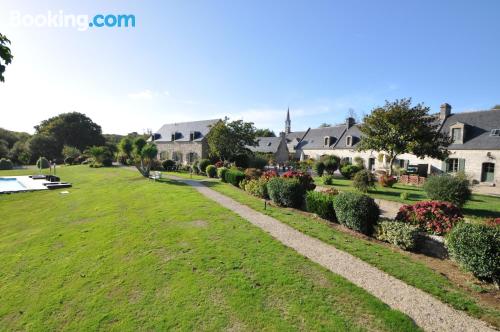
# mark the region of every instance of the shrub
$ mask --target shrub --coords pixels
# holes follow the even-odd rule
[[[221,179],[222,182],[226,182],[225,177],[225,173],[229,170],[225,167],[221,167],[217,169],[217,177]]]
[[[323,161],[325,167],[324,170],[327,174],[331,175],[335,174],[334,173],[338,168],[340,164],[340,158],[334,155],[331,155],[323,157],[322,161]]]
[[[270,197],[274,203],[280,206],[291,207],[295,207],[297,208],[302,206],[304,199],[304,195],[305,191],[298,179],[289,179],[277,177],[272,177],[267,184],[268,193]]]
[[[383,187],[392,187],[397,181],[396,177],[384,174],[384,175],[379,176],[378,180],[379,184]]]
[[[198,164],[198,168],[201,173],[206,173],[206,167],[210,165],[211,164],[209,159],[201,159]]]
[[[211,178],[215,178],[217,175],[217,167],[216,169],[215,165],[208,165],[206,168],[206,175]]]
[[[410,194],[406,192],[402,192],[400,195],[400,198],[403,200],[408,200],[410,195],[408,195]]]
[[[354,160],[354,164],[359,167],[360,167],[360,169],[364,168],[365,166],[365,162],[363,158],[359,156],[355,156],[353,160]]]
[[[249,166],[253,168],[260,169],[258,170],[264,169],[267,164],[268,164],[268,160],[260,156],[255,155],[251,157],[250,156],[248,163]]]
[[[424,189],[428,197],[432,200],[447,201],[462,208],[466,201],[470,199],[471,193],[468,180],[461,176],[439,175],[429,177],[424,185]]]
[[[334,177],[331,175],[324,175],[323,178],[323,183],[326,185],[333,185],[333,183]]]
[[[325,163],[324,165],[323,161],[319,160],[314,165],[314,169],[318,176],[322,177],[325,169]]]
[[[224,162],[219,160],[219,162],[218,160],[215,164],[216,168],[219,168],[224,167]]]
[[[64,160],[64,164],[67,165],[73,165],[75,162],[75,158],[71,157],[66,157]]]
[[[485,221],[485,225],[492,226],[500,226],[500,218],[490,218]]]
[[[446,245],[449,251],[451,257],[455,259],[458,263],[471,272],[480,279],[489,281],[491,280],[498,284],[500,280],[500,227],[494,227],[476,224],[461,223],[452,230],[447,238]]]
[[[36,165],[36,167],[39,168],[45,169],[50,167],[50,163],[49,162],[46,158],[42,157],[41,157],[37,160]]]
[[[248,180],[255,179],[256,179],[262,176],[262,172],[260,169],[254,168],[247,168],[244,173],[245,173],[245,175]]]
[[[270,179],[274,177],[279,177],[279,174],[274,170],[267,170],[269,171],[265,171],[262,175],[262,177],[267,178],[265,179]]]
[[[359,191],[365,193],[370,189],[374,187],[375,180],[373,174],[369,171],[364,169],[359,171],[354,175],[353,182],[353,186]]]
[[[262,198],[269,198],[268,194],[267,185],[268,179],[262,177],[258,179],[253,179],[246,182],[244,186],[244,190],[251,194],[251,195]]]
[[[11,160],[9,159],[2,158],[1,160],[0,158],[0,170],[9,170],[13,169],[13,164]]]
[[[300,183],[303,187],[305,191],[307,191],[314,190],[316,186],[314,183],[314,181],[310,175],[306,173],[299,171],[288,171],[283,174],[284,179],[285,178],[294,179],[298,179]]]
[[[373,228],[377,223],[379,217],[380,211],[378,206],[373,199],[366,195],[353,192],[343,192],[336,196],[333,203],[337,219],[340,223],[353,230],[369,235],[373,233]]]
[[[462,215],[459,208],[448,202],[432,201],[426,201],[424,202],[419,202],[413,205],[405,205],[401,207],[396,217],[396,220],[416,225],[423,231],[433,234],[440,235],[448,233],[458,222],[462,221],[463,216]]]
[[[343,176],[348,179],[352,179],[356,173],[360,171],[362,168],[356,165],[348,164],[347,164],[340,167],[340,172],[342,175]]]
[[[245,174],[242,172],[238,170],[234,169],[229,169],[225,172],[224,176],[225,182],[229,183],[237,187],[239,187],[240,182],[245,179]]]
[[[416,248],[416,242],[418,235],[419,228],[417,226],[397,221],[390,221],[386,220],[378,223],[375,229],[375,237],[380,240],[390,243],[402,249],[406,250],[410,250]]]
[[[160,160],[156,159],[152,159],[151,162],[151,170],[156,171],[161,171],[164,169]],[[112,160],[110,164],[108,160],[109,159],[104,159],[102,163],[103,165],[103,166],[107,167],[112,166]]]
[[[167,159],[162,162],[162,165],[163,169],[169,171],[167,170],[172,170],[175,166],[175,162],[173,160]]]
[[[306,207],[307,211],[311,212],[316,214],[322,218],[332,221],[336,221],[335,212],[333,205],[333,201],[335,194],[324,193],[322,192],[310,191],[306,193]]]
[[[197,159],[192,165],[191,164],[190,171],[194,174],[199,174],[200,172],[200,170],[198,166],[199,162]]]

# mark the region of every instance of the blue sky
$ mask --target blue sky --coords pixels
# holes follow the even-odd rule
[[[388,99],[412,97],[415,102],[423,102],[436,111],[441,103],[448,101],[456,112],[484,109],[500,103],[500,27],[498,23],[500,1],[277,1],[169,1],[161,4],[150,1],[7,1],[0,6],[0,32],[11,38],[14,61],[6,70],[6,83],[0,85],[1,127],[32,132],[34,126],[47,117],[63,112],[76,111],[85,113],[102,126],[105,133],[124,133],[150,128],[154,131],[164,123],[222,117],[252,121],[258,126],[282,131],[286,108],[290,107],[293,131],[314,127],[323,122],[340,123],[352,108],[360,117]],[[105,28],[82,31],[72,28],[24,27],[14,26],[10,19],[13,11],[31,15],[46,14],[48,10],[70,14],[135,14],[137,27],[127,29]]]

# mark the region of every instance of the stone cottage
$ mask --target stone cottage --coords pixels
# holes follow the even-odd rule
[[[289,155],[285,133],[281,132],[279,137],[256,137],[257,145],[255,146],[246,146],[250,151],[261,154],[268,155],[274,160],[278,163],[283,163],[288,161]]]
[[[217,119],[207,120],[187,122],[167,124],[163,125],[157,132],[152,135],[152,139],[158,148],[158,157],[163,160],[170,159],[182,164],[190,164],[201,158],[208,158],[208,146],[206,138],[212,127],[221,120]]]

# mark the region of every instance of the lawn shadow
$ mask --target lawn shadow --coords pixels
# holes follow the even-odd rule
[[[175,180],[163,178],[161,179],[155,180],[156,183],[168,184],[178,186],[189,186],[189,185],[185,183],[180,180]]]
[[[500,212],[482,209],[476,208],[462,208],[462,212],[466,215],[471,215],[476,217],[489,218],[499,218],[500,216]]]

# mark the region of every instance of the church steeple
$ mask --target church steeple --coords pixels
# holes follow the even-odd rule
[[[287,114],[285,122],[285,133],[287,134],[291,133],[291,122],[290,118],[289,107],[287,110]]]

